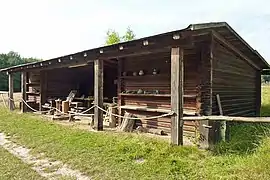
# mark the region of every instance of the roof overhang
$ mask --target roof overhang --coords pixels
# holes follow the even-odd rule
[[[231,44],[239,50],[243,54],[253,61],[253,63],[257,65],[261,70],[266,69],[270,69],[270,66],[264,58],[255,50],[231,27],[228,23],[224,22],[215,22],[213,23],[193,24],[189,25],[187,29],[196,30],[213,30],[215,31],[219,34]]]
[[[239,50],[243,54],[251,60],[253,64],[259,67],[260,70],[266,69],[270,69],[269,65],[264,58],[245,41],[225,22],[219,22],[215,23],[192,24],[184,29],[161,34],[143,38],[113,45],[100,47],[71,54],[39,62],[30,63],[11,67],[0,70],[0,72],[6,72],[10,73],[22,71],[42,70],[56,68],[66,67],[78,64],[92,63],[96,59],[114,59],[131,56],[147,54],[166,51],[170,48],[178,46],[185,48],[189,48],[193,46],[193,39],[192,35],[198,31],[209,32],[214,30],[218,33],[227,41]]]

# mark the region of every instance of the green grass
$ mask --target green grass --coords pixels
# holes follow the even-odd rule
[[[30,180],[38,180],[45,179],[40,176],[33,170],[27,165],[22,162],[7,151],[1,147],[0,148],[0,179],[3,180],[21,179]]]
[[[270,147],[269,128],[267,124],[235,124],[232,128],[232,134],[230,142],[223,143],[216,145],[213,151],[208,151],[200,150],[195,147],[172,147],[166,142],[138,135],[122,133],[109,133],[103,132],[97,133],[80,130],[51,123],[33,115],[12,113],[4,110],[0,110],[0,130],[15,136],[13,140],[28,147],[33,149],[35,153],[44,152],[48,157],[62,161],[81,171],[86,173],[94,179],[270,179]],[[262,115],[270,115],[270,88],[263,88],[263,100]],[[141,164],[136,162],[136,160],[141,158],[146,161]]]

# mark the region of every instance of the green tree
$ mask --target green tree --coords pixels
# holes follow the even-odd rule
[[[10,52],[6,54],[4,53],[0,54],[0,69],[5,68],[12,66],[23,64],[27,63],[32,62],[40,61],[40,59],[32,58],[23,58],[16,52],[10,51]],[[8,76],[5,74],[7,73],[0,73],[0,91],[7,91],[8,89]],[[20,73],[15,73],[14,76],[14,91],[20,91]]]
[[[121,39],[118,33],[114,30],[111,30],[111,29],[107,31],[106,44],[106,45],[110,45],[120,43],[121,41]]]
[[[108,45],[116,44],[122,42],[130,41],[135,39],[136,37],[134,33],[131,29],[132,28],[128,27],[124,36],[120,36],[119,33],[114,30],[111,29],[107,31],[106,41],[105,44]]]
[[[126,32],[124,36],[122,38],[123,41],[130,41],[135,39],[135,35],[134,32],[129,28],[131,27],[128,27]]]

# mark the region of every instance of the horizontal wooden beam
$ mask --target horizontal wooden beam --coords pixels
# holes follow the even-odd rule
[[[233,45],[222,37],[219,33],[213,30],[212,31],[213,37],[221,43],[231,50],[237,55],[243,59],[258,70],[260,70],[260,67],[258,66],[251,60],[239,50]]]
[[[176,31],[159,35],[144,38],[127,42],[106,46],[84,51],[69,55],[60,57],[45,61],[33,63],[30,63],[26,65],[21,65],[10,68],[2,69],[1,71],[15,72],[20,71],[24,71],[32,69],[38,69],[38,70],[42,69],[67,67],[67,66],[81,62],[88,62],[88,60],[102,59],[104,60],[116,58],[126,57],[133,56],[142,55],[160,52],[169,51],[171,47],[192,48],[193,46],[193,37],[191,31],[183,31],[179,30],[181,31]]]
[[[245,117],[223,116],[196,116],[190,117],[192,116],[186,116],[188,117],[183,117],[183,120],[186,121],[202,121],[206,120],[215,121],[227,121],[244,122],[261,123],[270,123],[270,117]]]
[[[40,65],[35,65],[35,67],[31,66],[25,67],[27,68],[22,71],[28,72],[31,71],[39,71],[55,69],[62,68],[66,68],[74,66],[74,67],[76,66],[83,65],[81,66],[89,65],[95,61],[93,60],[83,60],[71,62],[65,59],[61,59],[61,62],[56,61],[52,62],[45,62],[47,61],[42,62],[42,66]]]

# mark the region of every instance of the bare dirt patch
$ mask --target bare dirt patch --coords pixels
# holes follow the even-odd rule
[[[80,172],[76,170],[71,169],[65,164],[64,164],[60,161],[53,161],[47,158],[42,158],[42,155],[38,156],[34,156],[30,154],[31,150],[25,147],[19,145],[7,139],[10,137],[7,137],[4,133],[0,133],[0,146],[1,146],[15,156],[20,159],[26,164],[30,164],[33,170],[34,170],[40,175],[49,179],[56,179],[66,177],[68,177],[80,180],[87,180],[91,179],[89,177],[84,175]]]

